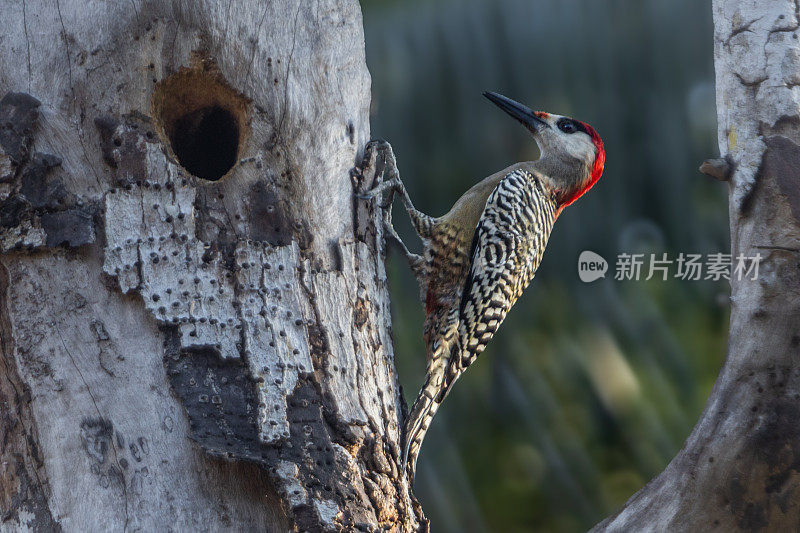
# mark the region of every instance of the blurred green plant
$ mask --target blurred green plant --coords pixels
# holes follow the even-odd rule
[[[456,385],[432,427],[419,460],[416,489],[436,532],[584,531],[609,514],[663,468],[681,446],[698,417],[724,358],[727,329],[727,284],[707,281],[614,281],[613,276],[617,253],[710,253],[729,250],[725,189],[695,171],[700,161],[717,153],[713,80],[711,11],[707,3],[687,0],[416,0],[412,2],[363,0],[368,64],[373,78],[373,135],[392,142],[403,178],[419,210],[439,216],[474,182],[516,161],[537,158],[537,148],[526,131],[480,97],[483,90],[495,90],[538,109],[574,116],[595,126],[604,139],[607,155],[605,175],[595,188],[559,218],[538,275],[482,357]],[[395,253],[389,261],[397,363],[408,401],[413,399],[423,379],[425,355],[421,337],[422,314],[414,281],[402,259]],[[577,256],[588,248],[610,262],[607,279],[584,285],[577,276]],[[394,216],[404,238],[414,241],[403,212]]]

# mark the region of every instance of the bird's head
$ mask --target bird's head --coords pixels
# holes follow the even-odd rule
[[[595,130],[587,124],[568,117],[532,110],[526,106],[494,92],[485,92],[484,96],[524,125],[533,135],[541,151],[540,165],[554,183],[557,189],[559,207],[563,208],[575,201],[593,186],[600,178],[604,168],[605,152],[602,140]]]

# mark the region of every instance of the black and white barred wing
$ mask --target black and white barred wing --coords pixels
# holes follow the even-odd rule
[[[502,323],[508,312],[530,282],[539,265],[556,216],[556,203],[543,188],[538,178],[524,171],[518,170],[511,173],[499,183],[488,199],[473,240],[470,270],[462,295],[459,313],[458,352],[451,355],[447,378],[449,386],[466,369],[485,348]]]
[[[518,170],[508,174],[489,196],[474,236],[470,256],[470,270],[462,292],[460,304],[452,309],[437,336],[429,361],[426,381],[413,406],[406,427],[405,462],[412,478],[421,443],[436,412],[457,379],[482,351],[499,327],[509,310],[532,278],[539,264],[556,216],[556,203],[543,189],[537,177],[525,171]]]

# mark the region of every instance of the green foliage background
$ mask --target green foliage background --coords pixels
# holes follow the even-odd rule
[[[614,264],[618,253],[710,253],[729,250],[725,188],[695,171],[700,161],[717,153],[713,80],[711,4],[694,0],[363,0],[368,64],[373,78],[372,136],[388,139],[394,146],[402,176],[419,210],[437,216],[445,212],[463,191],[482,178],[518,160],[535,159],[538,151],[526,131],[480,96],[483,90],[494,90],[541,110],[574,116],[595,126],[604,139],[607,155],[605,175],[595,188],[560,216],[538,275],[484,354],[461,379],[438,414],[421,453],[416,489],[436,532],[582,531],[606,517],[663,468],[680,448],[698,417],[724,358],[728,311],[727,284],[708,281],[614,281]],[[412,402],[422,381],[425,357],[421,336],[422,313],[415,282],[398,253],[389,262],[398,366],[407,399]],[[609,277],[591,284],[579,282],[576,257],[588,248],[610,260]],[[407,242],[416,244],[404,213],[398,207],[394,218]]]

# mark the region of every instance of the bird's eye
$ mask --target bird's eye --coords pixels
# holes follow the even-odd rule
[[[559,128],[563,133],[571,134],[577,131],[577,128],[573,121],[567,120],[563,120],[558,123]]]

